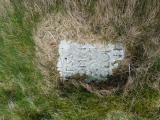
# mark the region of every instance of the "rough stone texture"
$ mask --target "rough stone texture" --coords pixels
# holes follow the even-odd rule
[[[114,69],[118,67],[119,60],[120,61],[124,59],[124,50],[123,45],[119,43],[115,44],[111,44],[111,43],[106,45],[98,43],[96,44],[91,44],[85,43],[87,44],[82,44],[74,42],[62,40],[59,46],[59,57],[57,66],[59,71],[60,75],[63,79],[67,79],[67,78],[77,74],[90,76],[91,77],[96,78],[96,80],[101,80],[105,78],[109,75],[112,75],[113,68]]]

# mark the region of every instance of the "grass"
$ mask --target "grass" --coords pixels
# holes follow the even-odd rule
[[[16,0],[12,0],[11,5],[13,7],[11,11],[9,10],[6,15],[0,18],[0,120],[55,120],[106,120],[104,119],[113,120],[125,119],[138,120],[152,119],[156,120],[160,119],[160,106],[158,101],[160,101],[159,83],[159,79],[158,77],[160,69],[160,59],[156,56],[150,58],[154,61],[141,59],[137,55],[138,50],[133,48],[137,48],[144,46],[143,50],[150,56],[149,52],[151,51],[152,44],[149,44],[152,37],[156,37],[159,32],[158,23],[159,17],[155,18],[155,23],[140,26],[137,30],[141,29],[144,33],[134,37],[136,38],[140,38],[133,41],[133,36],[129,38],[132,39],[131,43],[129,47],[133,47],[132,51],[136,58],[136,64],[140,64],[138,67],[141,72],[135,72],[140,76],[136,76],[136,81],[134,89],[128,92],[126,95],[120,92],[115,93],[109,96],[100,98],[97,96],[86,91],[82,87],[77,88],[74,86],[60,90],[59,88],[52,86],[48,88],[46,82],[37,67],[35,52],[35,44],[33,38],[33,30],[36,29],[37,24],[41,19],[43,15],[47,12],[60,11],[64,9],[65,5],[62,5],[62,2],[58,3],[58,7],[54,4],[48,2],[46,5],[50,7],[43,6],[43,2],[34,1],[38,3],[39,9],[45,12],[41,12],[35,8],[31,10],[24,5],[29,1]],[[140,16],[146,18],[146,10],[151,1],[149,0],[146,1],[142,0],[142,2],[138,1],[136,2],[139,12],[133,14],[135,19],[134,24],[138,25],[144,22],[142,18],[139,18]],[[122,36],[127,32],[125,24],[121,24],[121,20],[113,24],[116,34],[118,34],[113,37]],[[99,22],[100,18],[95,18],[94,21],[93,27],[96,27]],[[88,10],[87,5],[93,6],[95,1],[91,4],[87,3],[84,7],[84,11]],[[91,11],[91,16],[97,14],[92,7],[88,9]],[[123,13],[124,9],[121,5],[117,8]],[[158,87],[154,87],[151,83],[157,82]],[[110,4],[115,7],[119,5],[114,4],[115,0]],[[103,25],[99,25],[102,30],[100,34],[103,34]],[[100,9],[95,4],[94,8],[98,11]],[[54,77],[53,75],[51,82],[54,85]],[[156,47],[160,45],[155,39]],[[122,26],[124,32],[120,32]],[[107,37],[113,35],[110,32]],[[125,0],[121,0],[120,2],[125,3]],[[142,42],[144,38],[147,42]],[[82,1],[82,7],[85,0]],[[73,3],[64,3],[67,5]],[[148,34],[153,36],[145,36]],[[104,20],[101,21],[104,25]],[[120,14],[115,12],[114,14]],[[150,38],[148,41],[147,37]],[[136,45],[135,47],[131,44]],[[143,21],[138,21],[140,19]]]

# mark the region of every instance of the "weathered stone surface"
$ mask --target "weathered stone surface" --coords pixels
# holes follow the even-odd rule
[[[61,77],[64,79],[68,79],[67,78],[77,74],[90,76],[91,77],[96,78],[96,80],[101,80],[107,76],[110,75],[112,75],[112,70],[118,67],[118,61],[120,61],[124,59],[124,50],[123,45],[119,43],[115,44],[111,44],[111,43],[106,45],[98,43],[99,44],[82,44],[74,42],[62,40],[59,46],[59,57],[57,67]]]

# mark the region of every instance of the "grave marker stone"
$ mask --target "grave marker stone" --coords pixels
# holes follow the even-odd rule
[[[98,81],[102,80],[108,76],[108,75],[112,75],[113,71],[113,69],[115,69],[118,67],[119,63],[120,60],[121,62],[124,58],[125,54],[124,55],[125,51],[123,45],[119,43],[114,44],[108,43],[110,44],[99,44],[101,43],[95,44],[91,44],[85,43],[87,44],[82,44],[74,42],[63,40],[62,40],[59,45],[59,57],[57,65],[57,67],[61,77],[65,80],[69,77],[71,77],[77,74],[81,75],[85,75],[90,76],[94,78]]]

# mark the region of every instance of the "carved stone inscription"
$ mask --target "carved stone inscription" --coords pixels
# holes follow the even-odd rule
[[[72,76],[77,74],[90,76],[95,78],[98,80],[102,79],[109,75],[112,75],[112,70],[118,67],[118,61],[120,61],[124,59],[124,49],[122,45],[122,44],[117,43],[117,44],[94,44],[81,44],[73,42],[62,40],[59,46],[59,57],[57,67],[61,77],[64,79],[65,79]]]

